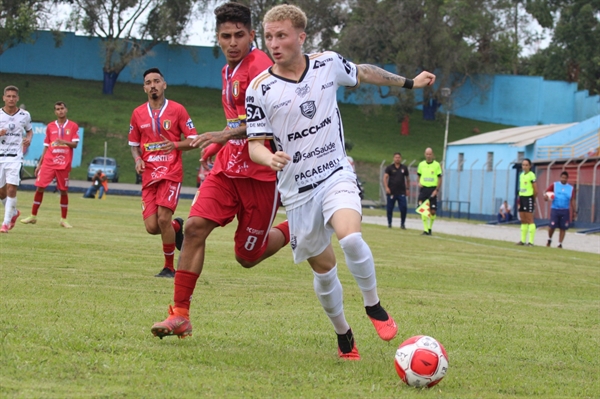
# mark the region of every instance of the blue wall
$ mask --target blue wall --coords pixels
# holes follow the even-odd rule
[[[578,91],[575,83],[547,81],[540,77],[504,75],[479,76],[469,80],[452,95],[452,113],[459,116],[510,125],[522,126],[542,124],[578,122],[600,114],[600,96],[589,96],[587,91]],[[62,46],[56,47],[52,33],[38,30],[35,35],[36,42],[32,44],[21,44],[4,52],[0,57],[0,72],[60,76],[99,81],[103,80],[102,67],[103,63],[102,42],[99,38],[79,36],[68,32],[62,33]],[[212,47],[182,46],[171,46],[162,42],[142,59],[135,60],[121,72],[118,81],[124,82],[141,83],[143,71],[150,67],[158,67],[165,73],[169,84],[221,89],[220,71],[226,60],[219,50],[216,58]],[[345,92],[342,87],[338,92],[338,99],[342,102],[359,104],[366,103],[393,104],[393,98],[381,98],[376,88],[367,86]],[[416,90],[415,99],[420,102],[422,91]],[[395,68],[385,67],[391,71]]]

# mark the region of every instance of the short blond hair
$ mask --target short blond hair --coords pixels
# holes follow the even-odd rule
[[[304,31],[307,25],[307,18],[305,13],[298,7],[293,5],[283,4],[274,7],[268,11],[265,15],[263,19],[263,27],[265,23],[283,21],[290,20],[294,28]]]
[[[15,86],[11,85],[4,87],[4,91],[3,93],[5,96],[8,91],[13,91],[17,93],[18,96],[19,92],[19,89]]]

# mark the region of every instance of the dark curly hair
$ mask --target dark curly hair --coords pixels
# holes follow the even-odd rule
[[[248,30],[252,30],[252,21],[250,8],[242,4],[234,2],[229,2],[217,7],[214,11],[216,18],[216,24],[217,30],[220,25],[227,22],[240,23],[244,25]]]

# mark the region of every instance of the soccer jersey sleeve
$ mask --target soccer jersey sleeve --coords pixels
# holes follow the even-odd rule
[[[353,87],[358,84],[358,77],[357,66],[353,63],[349,61],[339,54],[332,52],[336,69],[337,82],[339,86]]]
[[[48,124],[46,128],[46,131],[43,145],[47,147],[49,147],[51,144],[51,140],[50,135],[51,137],[50,126],[52,125]]]
[[[139,126],[137,122],[135,112],[132,115],[130,122],[129,132],[128,137],[129,145],[131,146],[140,147],[141,137],[139,129]]]
[[[178,119],[179,123],[179,128],[186,138],[193,138],[197,136],[197,132],[195,128],[194,124],[186,109],[182,105],[180,109],[180,114]]]
[[[28,112],[26,113],[27,117],[25,119],[25,127],[24,125],[25,132],[28,132],[32,130],[32,127],[31,122],[32,122],[30,114]]]
[[[259,139],[273,139],[273,129],[264,111],[265,107],[262,101],[263,98],[261,93],[253,88],[252,82],[246,93],[246,106],[247,132],[248,140]]]

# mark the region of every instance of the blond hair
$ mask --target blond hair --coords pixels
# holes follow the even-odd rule
[[[18,96],[19,92],[19,89],[15,86],[11,85],[4,87],[4,91],[3,93],[5,96],[8,91],[13,91],[17,93]]]
[[[305,13],[298,7],[293,5],[283,4],[274,7],[268,11],[265,15],[263,19],[263,27],[265,23],[283,21],[290,20],[294,28],[304,31],[307,25],[307,18]]]

